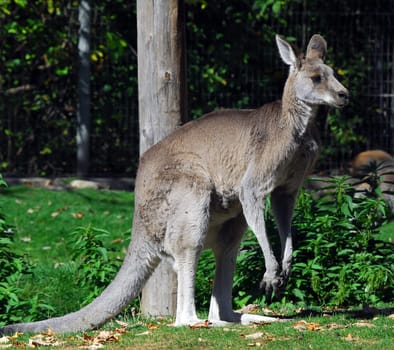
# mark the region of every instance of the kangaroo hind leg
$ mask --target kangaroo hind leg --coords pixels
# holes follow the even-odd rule
[[[187,325],[191,325],[201,321],[197,317],[195,305],[195,279],[198,260],[201,252],[203,248],[203,244],[206,234],[209,217],[209,207],[210,195],[209,191],[178,183],[169,198],[170,202],[173,206],[168,220],[164,244],[164,251],[173,258],[174,266],[178,278],[177,297],[177,308],[175,326]]]
[[[228,220],[222,227],[218,234],[216,242],[212,245],[216,261],[216,265],[214,285],[211,298],[209,314],[209,321],[214,325],[219,326],[231,323],[239,323],[244,324],[270,322],[278,321],[275,318],[252,314],[243,314],[234,312],[232,308],[232,288],[235,266],[241,240],[247,227],[246,221],[241,213],[238,217]]]

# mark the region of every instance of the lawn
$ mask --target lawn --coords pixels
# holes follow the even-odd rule
[[[351,313],[345,312],[334,315],[327,315],[319,317],[297,316],[292,321],[262,325],[218,327],[208,327],[204,324],[194,327],[172,327],[169,320],[152,321],[139,319],[128,322],[113,323],[98,331],[83,334],[61,335],[46,334],[34,335],[21,335],[17,337],[4,339],[8,345],[18,348],[24,347],[28,344],[43,345],[52,345],[59,349],[69,349],[82,348],[95,349],[103,345],[107,349],[161,349],[165,350],[176,349],[245,349],[255,348],[283,350],[292,349],[321,349],[328,350],[333,349],[392,350],[394,319],[386,316],[375,317],[371,319],[356,319]]]
[[[137,349],[246,349],[253,347],[284,349],[392,349],[394,329],[393,311],[394,303],[383,310],[370,310],[359,313],[349,310],[339,310],[328,312],[319,309],[315,315],[305,310],[292,310],[290,314],[293,320],[269,325],[235,326],[220,328],[213,328],[203,324],[193,329],[187,327],[175,328],[170,326],[171,320],[146,320],[137,315],[130,319],[130,314],[122,319],[127,325],[114,323],[107,325],[105,333],[93,332],[84,335],[76,334],[69,336],[41,335],[41,340],[32,340],[31,335],[21,335],[15,338],[4,339],[6,345],[11,345],[16,348],[25,346],[30,341],[53,343],[66,342],[57,347],[61,349],[89,346],[95,342],[104,344],[107,349],[131,348]],[[106,230],[109,234],[102,238],[107,249],[113,252],[120,261],[129,242],[133,208],[133,194],[129,192],[85,190],[53,191],[22,186],[14,186],[0,192],[0,205],[7,218],[7,222],[15,227],[16,240],[19,253],[26,254],[30,262],[35,264],[35,274],[25,281],[25,297],[28,298],[35,294],[40,294],[42,298],[49,298],[45,301],[55,308],[55,314],[61,314],[79,308],[82,301],[89,291],[75,284],[74,274],[75,266],[70,261],[73,254],[73,244],[76,237],[71,234],[79,227],[88,225]],[[394,224],[390,223],[381,229],[381,236],[388,240],[393,240]]]
[[[7,222],[15,227],[20,252],[28,255],[32,263],[38,263],[49,266],[68,262],[72,254],[69,247],[72,232],[78,227],[89,225],[107,230],[109,234],[105,242],[108,247],[118,250],[119,254],[123,253],[129,242],[133,208],[133,193],[121,191],[99,191],[90,189],[63,191],[54,191],[23,186],[15,186],[4,190],[0,196],[0,207],[4,208]]]

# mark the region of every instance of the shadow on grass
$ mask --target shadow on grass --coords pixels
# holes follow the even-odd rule
[[[366,306],[360,309],[342,309],[325,311],[321,311],[310,309],[306,309],[290,317],[291,319],[310,317],[314,317],[335,316],[342,315],[350,319],[372,319],[377,316],[387,316],[394,313],[394,307],[386,307],[378,308]]]

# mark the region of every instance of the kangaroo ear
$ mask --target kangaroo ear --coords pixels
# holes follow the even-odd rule
[[[314,35],[313,35],[308,45],[307,49],[306,58],[315,59],[320,59],[324,60],[326,55],[327,49],[327,44],[325,40],[322,36],[316,34]]]
[[[283,39],[278,35],[276,35],[276,41],[280,56],[285,64],[296,67],[297,65],[297,55],[294,49],[288,42]]]

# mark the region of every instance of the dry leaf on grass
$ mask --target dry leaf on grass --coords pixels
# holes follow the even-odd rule
[[[247,335],[241,334],[241,337],[247,339],[256,339],[261,338],[265,335],[264,334],[263,332],[257,332],[255,333],[249,334]]]
[[[148,330],[146,331],[145,331],[141,333],[136,334],[135,336],[143,336],[150,335],[152,332]]]
[[[120,335],[125,333],[125,327],[121,326],[123,327],[113,330],[106,330],[98,332],[96,332],[92,335],[84,334],[83,337],[83,345],[79,348],[88,349],[95,349],[103,347],[105,343],[112,342],[117,342],[119,341],[119,337]]]
[[[55,333],[50,329],[49,328],[47,332],[42,332],[41,334],[37,334],[29,338],[28,346],[33,348],[37,347],[52,346],[58,346],[64,344],[64,342],[59,341],[56,337]]]
[[[281,314],[275,311],[268,308],[263,308],[263,310],[259,304],[249,304],[247,305],[240,309],[239,309],[235,311],[241,313],[245,313],[252,314],[261,313],[261,312],[266,315],[272,315],[281,316]]]
[[[254,342],[252,343],[248,343],[247,346],[254,347],[259,347],[263,345],[263,342],[278,340],[275,337],[269,334],[262,332],[257,332],[255,333],[249,334],[247,335],[241,334],[241,337],[248,340],[254,339],[253,340],[261,339],[261,341]]]
[[[364,321],[360,321],[360,322],[353,323],[352,326],[361,327],[366,327],[370,328],[375,327],[375,325],[369,322]]]
[[[326,329],[329,330],[334,329],[338,329],[347,328],[348,326],[335,323],[331,323],[327,325],[326,324]]]
[[[389,319],[394,320],[394,314],[390,314],[388,317]]]
[[[296,322],[293,326],[294,329],[301,331],[306,331],[304,330],[311,331],[321,331],[323,328],[317,323],[309,323],[303,320]]]
[[[147,323],[146,325],[148,329],[152,330],[154,329],[158,329],[159,327],[159,325],[151,323]]]
[[[198,322],[194,324],[189,326],[190,329],[196,329],[207,328],[211,328],[209,327],[213,324],[207,320],[199,322]]]
[[[5,336],[1,337],[0,338],[0,349],[7,348],[11,347],[12,345],[10,341],[9,337]]]
[[[254,342],[256,343],[248,343],[247,346],[252,347],[261,347],[263,344],[259,342]]]
[[[259,337],[263,339],[261,341],[257,341],[252,343],[248,343],[247,346],[252,347],[259,347],[263,346],[264,342],[267,343],[268,341],[272,341],[279,340],[279,337],[277,340],[274,336],[267,334],[262,333],[262,335],[263,336]]]
[[[236,310],[236,312],[241,313],[256,313],[262,310],[259,304],[248,304],[240,309]]]

